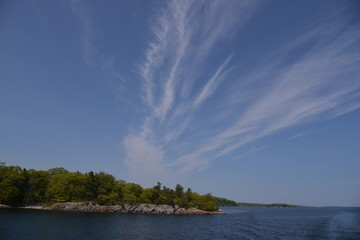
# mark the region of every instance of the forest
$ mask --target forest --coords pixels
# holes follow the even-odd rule
[[[249,207],[265,207],[282,208],[299,207],[301,206],[291,204],[279,203],[272,203],[268,204],[260,203],[255,203],[237,202],[224,198],[217,197],[213,197],[214,200],[218,207],[219,206],[230,206]]]
[[[123,180],[117,180],[113,175],[103,172],[95,172],[91,171],[86,173],[76,172],[71,172],[61,167],[57,168],[53,168],[46,171],[42,170],[26,169],[19,166],[8,166],[4,163],[0,161],[0,203],[12,206],[47,205],[60,202],[90,202],[105,205],[142,204],[140,203],[163,204],[173,206],[177,205],[183,208],[195,207],[207,211],[217,211],[218,207],[211,194],[206,194],[202,195],[192,191],[190,188],[185,189],[179,184],[173,189],[163,186],[159,181],[153,188],[144,188],[138,184],[134,183],[129,183]]]

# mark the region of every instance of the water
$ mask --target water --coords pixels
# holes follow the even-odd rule
[[[161,215],[144,215],[109,213],[89,213],[10,209],[0,209],[0,240],[65,240],[72,239],[81,240],[110,239],[194,239],[198,240],[205,239],[286,239],[310,239],[319,240],[323,239],[360,240],[360,209],[340,208],[270,208],[225,207],[221,209],[229,214],[225,215],[195,216]]]

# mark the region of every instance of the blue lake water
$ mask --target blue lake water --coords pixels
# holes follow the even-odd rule
[[[173,215],[152,215],[105,213],[89,213],[12,209],[0,209],[0,240],[7,240],[63,240],[74,239],[78,240],[123,239],[245,239],[310,239],[319,240],[323,239],[360,240],[360,209],[346,208],[275,208],[225,207],[221,209],[230,214],[224,215],[185,216]]]

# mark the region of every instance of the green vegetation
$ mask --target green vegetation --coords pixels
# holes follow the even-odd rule
[[[236,201],[235,203],[235,201],[224,198],[217,197],[213,197],[214,199],[214,200],[218,206],[238,206],[237,203]]]
[[[172,206],[177,205],[184,208],[195,207],[207,211],[215,211],[219,209],[211,194],[200,195],[189,188],[185,191],[179,183],[174,190],[167,187],[158,182],[153,188],[144,188],[137,184],[133,183],[128,183],[123,180],[118,180],[112,175],[102,172],[95,173],[91,171],[87,173],[74,172],[70,172],[63,168],[54,168],[47,171],[27,170],[18,166],[6,166],[5,163],[0,163],[0,203],[15,206],[38,205],[46,205],[58,202],[91,202],[103,205],[152,203],[153,204],[164,204]]]
[[[298,207],[300,206],[288,204],[282,203],[260,204],[262,203],[246,203],[242,202],[238,203],[232,200],[231,200],[224,198],[217,197],[213,197],[214,200],[218,206],[232,206],[251,207],[274,207],[285,208],[294,207]]]
[[[273,203],[269,204],[253,203],[237,203],[237,206],[252,207],[269,207],[282,208],[299,207],[298,205],[294,205],[282,203]]]

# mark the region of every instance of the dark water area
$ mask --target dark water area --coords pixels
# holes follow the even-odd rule
[[[0,240],[63,240],[74,239],[78,240],[123,239],[245,239],[310,239],[319,240],[323,239],[360,240],[360,209],[348,208],[267,208],[245,207],[225,207],[221,209],[230,214],[224,215],[185,216],[173,215],[151,215],[108,213],[90,213],[68,212],[21,209],[0,209]]]

